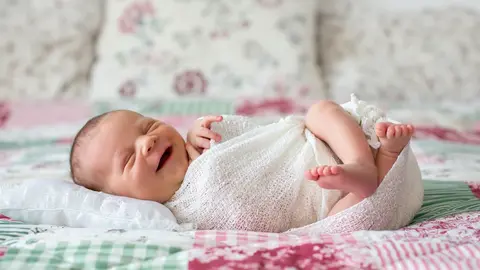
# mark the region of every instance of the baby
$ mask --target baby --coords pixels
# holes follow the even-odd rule
[[[170,201],[181,187],[190,165],[195,160],[203,155],[207,154],[212,142],[223,143],[222,134],[212,131],[212,125],[222,122],[224,118],[220,116],[206,116],[196,121],[188,133],[186,142],[174,128],[158,120],[146,117],[132,111],[120,110],[99,115],[89,120],[76,136],[72,146],[70,157],[71,172],[74,182],[92,190],[128,197],[165,203],[168,207]],[[381,144],[377,151],[372,151],[358,122],[342,106],[330,101],[321,101],[311,106],[304,119],[306,129],[321,141],[325,142],[341,161],[338,165],[318,165],[305,169],[302,181],[314,183],[319,192],[323,190],[340,190],[344,194],[328,207],[327,215],[333,215],[352,206],[373,194],[386,174],[392,167],[401,151],[408,143],[414,131],[413,126],[386,122],[376,123],[375,133]],[[198,229],[253,229],[248,227],[217,227],[213,226]],[[284,231],[294,225],[268,228],[269,231]],[[176,208],[170,204],[172,212],[176,214]],[[310,223],[319,218],[307,219]],[[294,224],[299,226],[308,224]]]

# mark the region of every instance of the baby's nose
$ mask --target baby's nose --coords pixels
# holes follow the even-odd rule
[[[154,138],[148,138],[146,141],[146,147],[145,145],[146,153],[144,154],[149,154],[153,150],[156,143],[156,139]]]

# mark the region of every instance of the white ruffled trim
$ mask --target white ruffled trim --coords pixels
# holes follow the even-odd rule
[[[379,148],[381,144],[376,134],[375,130],[376,124],[380,122],[384,122],[388,121],[385,113],[377,107],[366,102],[358,99],[356,95],[352,93],[351,96],[351,100],[344,108],[352,114],[356,119],[361,127],[367,138],[368,143],[372,148],[377,149]]]

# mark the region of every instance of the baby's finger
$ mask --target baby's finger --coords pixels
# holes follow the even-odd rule
[[[224,119],[223,118],[222,116],[206,116],[202,119],[201,126],[210,129],[213,122],[220,122]]]
[[[190,143],[186,143],[186,148],[187,154],[188,154],[190,159],[193,160],[194,160],[200,156],[200,154]]]
[[[203,137],[206,138],[216,140],[214,141],[218,142],[221,140],[221,136],[217,133],[213,131],[210,129],[203,127],[201,127],[197,134],[197,136]]]
[[[205,138],[200,137],[196,136],[194,140],[195,141],[194,144],[197,148],[202,148],[206,149],[210,148],[210,140]]]

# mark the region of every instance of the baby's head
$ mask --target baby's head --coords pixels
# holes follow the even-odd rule
[[[188,158],[185,148],[185,143],[181,135],[172,127],[162,122],[131,111],[121,110],[103,114],[90,119],[78,133],[75,138],[70,152],[70,166],[72,177],[75,183],[90,189],[121,196],[125,196],[139,199],[156,201],[162,203],[170,199],[179,188],[184,178],[188,165]]]

